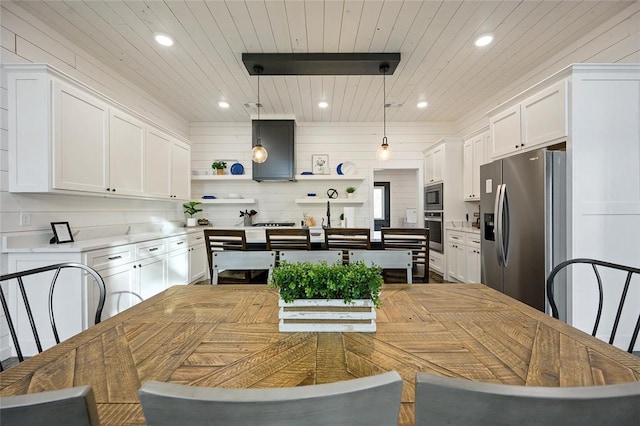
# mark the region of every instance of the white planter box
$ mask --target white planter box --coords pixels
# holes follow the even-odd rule
[[[321,299],[298,299],[288,304],[280,298],[279,303],[279,331],[284,332],[376,332],[376,310],[371,300],[355,300],[348,304],[340,299],[325,300]]]

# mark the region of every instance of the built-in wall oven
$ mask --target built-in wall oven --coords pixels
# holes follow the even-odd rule
[[[429,229],[429,245],[430,249],[442,253],[443,251],[443,211],[425,211],[425,227]]]

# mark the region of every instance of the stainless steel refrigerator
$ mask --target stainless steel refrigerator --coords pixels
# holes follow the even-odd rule
[[[513,156],[481,166],[480,171],[481,197],[481,271],[483,283],[541,311],[547,312],[545,280],[553,266],[566,258],[566,156],[565,152],[542,149]],[[565,304],[566,300],[559,300],[561,306]]]

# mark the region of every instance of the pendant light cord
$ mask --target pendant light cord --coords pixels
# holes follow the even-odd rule
[[[387,144],[386,129],[386,73],[387,67],[383,67],[383,144]]]
[[[260,100],[260,74],[261,70],[259,67],[257,72],[258,74],[257,83],[258,89],[257,94],[258,92],[258,101],[257,105],[258,113],[258,130],[257,141],[257,145],[261,145],[261,132],[260,111],[260,105],[261,107]]]

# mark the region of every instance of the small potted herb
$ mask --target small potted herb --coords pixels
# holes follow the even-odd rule
[[[352,186],[346,188],[347,198],[352,198],[352,197],[356,190],[356,188]]]
[[[187,227],[196,226],[197,219],[192,216],[195,214],[202,211],[202,209],[196,207],[199,205],[201,205],[201,203],[196,201],[191,201],[183,204],[184,212],[190,216],[187,220]]]
[[[219,175],[225,174],[224,173],[224,169],[226,169],[227,165],[228,164],[224,161],[214,161],[211,167],[216,170],[216,174]]]

